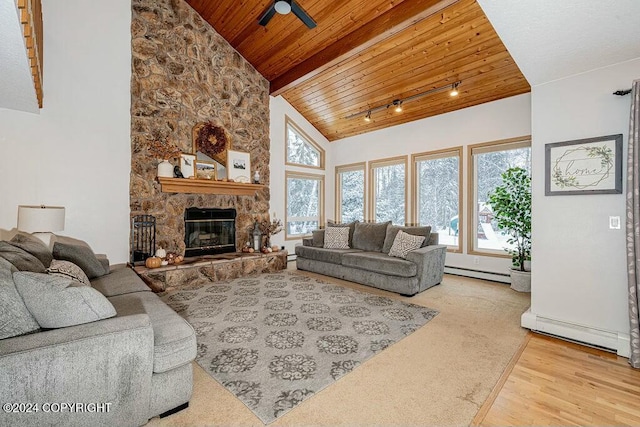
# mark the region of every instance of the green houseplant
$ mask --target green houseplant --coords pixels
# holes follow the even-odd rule
[[[489,194],[488,199],[496,219],[498,228],[507,232],[510,236],[507,241],[514,248],[504,248],[512,257],[511,282],[512,288],[521,291],[530,291],[530,272],[525,269],[525,261],[531,260],[531,179],[528,171],[519,167],[509,169],[502,174],[502,184]]]

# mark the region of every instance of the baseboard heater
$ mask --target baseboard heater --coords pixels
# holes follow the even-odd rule
[[[502,283],[510,283],[510,278],[508,274],[504,273],[490,272],[459,267],[451,267],[445,266],[444,272],[447,274],[473,278],[485,280]]]

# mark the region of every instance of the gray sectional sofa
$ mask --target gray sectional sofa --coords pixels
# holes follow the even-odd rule
[[[91,287],[61,277],[50,278],[51,273],[34,272],[41,270],[41,263],[29,270],[29,263],[37,263],[0,241],[0,366],[0,402],[17,404],[0,412],[0,425],[22,426],[47,425],[86,426],[128,426],[143,425],[152,417],[186,407],[192,393],[192,362],[196,355],[196,338],[193,328],[155,295],[134,272],[124,264],[111,266],[104,258],[99,261],[105,268],[101,275],[90,280]],[[40,322],[78,321],[79,316],[107,316],[103,319],[55,329],[45,329]],[[54,292],[68,292],[68,313],[61,309]],[[79,295],[86,302],[76,306],[73,298]],[[42,291],[42,300],[33,299],[34,292]],[[95,297],[101,302],[99,306],[90,300]],[[44,313],[30,313],[36,308]]]
[[[324,247],[324,236],[326,229],[313,231],[313,237],[304,239],[302,244],[295,247],[297,268],[398,293],[407,296],[412,296],[440,283],[443,277],[446,253],[446,246],[438,244],[438,233],[430,233],[431,227],[400,227],[385,223],[378,224],[353,222],[349,224],[336,224],[328,226],[350,226],[349,239],[349,249],[329,249]],[[399,229],[409,234],[425,236],[425,240],[420,248],[407,253],[406,259],[388,256]]]

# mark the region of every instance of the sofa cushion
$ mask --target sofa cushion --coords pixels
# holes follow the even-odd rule
[[[101,262],[99,261],[91,248],[83,245],[74,245],[56,242],[53,247],[53,257],[56,259],[70,261],[79,266],[85,273],[89,279],[91,279],[105,275],[107,272]]]
[[[336,264],[340,265],[344,254],[354,252],[360,252],[359,250],[351,249],[326,249],[299,245],[295,247],[295,252],[297,256],[313,260]]]
[[[353,247],[353,236],[355,231],[355,227],[358,222],[360,221],[356,220],[348,223],[336,223],[332,221],[328,221],[327,223],[327,227],[348,227],[349,229],[349,238],[348,243],[349,247]]]
[[[349,243],[348,245],[349,235],[349,227],[328,227],[325,231],[324,248],[329,249],[349,249]]]
[[[74,264],[69,261],[53,260],[47,271],[48,274],[69,279],[74,280],[86,286],[90,286],[90,282],[86,275],[81,268]]]
[[[389,256],[402,258],[405,259],[408,253],[412,251],[420,248],[425,239],[425,236],[418,236],[409,234],[404,232],[400,230],[397,234],[393,244],[389,252]]]
[[[154,334],[154,349],[153,372],[158,373],[167,371],[191,362],[196,357],[196,338],[194,330],[189,323],[177,314],[155,294],[151,292],[138,292],[110,297],[109,300],[116,309],[118,317],[146,313],[150,318]]]
[[[324,239],[325,229],[320,229],[316,230],[312,230],[312,246],[315,247],[320,247],[320,248],[324,246]]]
[[[28,272],[14,272],[13,277],[17,289],[30,312],[42,328],[59,328],[83,324],[116,316],[116,311],[109,301],[101,294],[89,286],[80,285],[73,280],[45,274]]]
[[[51,251],[43,241],[30,234],[22,232],[18,232],[10,241],[13,245],[26,251],[40,260],[46,269],[49,267],[53,259]]]
[[[348,253],[343,255],[342,260],[342,265],[361,269],[392,276],[405,277],[414,277],[417,273],[417,267],[415,263],[398,258],[391,257],[380,252],[360,252],[358,253]]]
[[[382,250],[386,234],[387,227],[391,224],[391,221],[381,223],[356,223],[354,233],[352,247],[366,251],[382,252]]]
[[[421,246],[422,247],[428,246],[431,233],[431,226],[409,227],[390,225],[387,229],[384,243],[382,251],[384,253],[389,253],[390,250],[399,231],[401,230],[409,234],[419,236],[424,236],[425,238]]]
[[[46,269],[40,260],[33,255],[26,251],[5,241],[0,241],[0,256],[11,263],[14,267],[20,271],[27,271],[39,273],[45,273]]]
[[[152,291],[134,271],[125,264],[117,264],[112,266],[109,274],[91,280],[91,285],[107,297],[117,296],[135,292]]]
[[[24,334],[38,330],[40,328],[35,319],[28,310],[17,290],[13,278],[13,273],[18,270],[8,261],[0,257],[0,340]]]

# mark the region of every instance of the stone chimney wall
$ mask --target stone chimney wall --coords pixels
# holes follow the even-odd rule
[[[237,212],[237,248],[242,247],[247,242],[254,219],[268,220],[269,198],[269,82],[261,75],[183,0],[132,0],[132,42],[131,117],[131,162],[130,199],[131,215],[150,214],[157,218],[156,245],[180,253],[184,253],[184,210],[189,207],[235,208]],[[149,141],[162,140],[175,145],[184,153],[193,153],[192,129],[197,123],[208,121],[225,128],[231,137],[231,149],[250,153],[252,174],[257,169],[266,188],[251,196],[240,196],[163,193],[156,179],[158,159],[153,158],[147,151]],[[174,165],[179,164],[178,159],[172,159]]]

